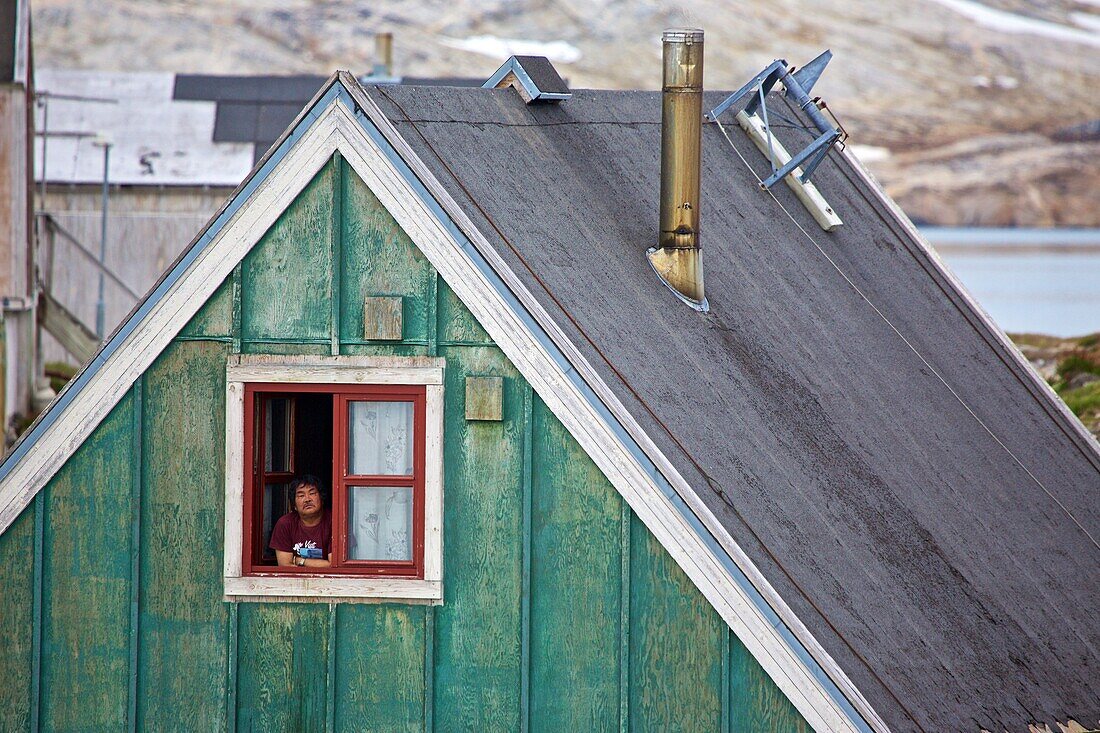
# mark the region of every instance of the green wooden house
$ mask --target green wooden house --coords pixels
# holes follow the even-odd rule
[[[661,94],[567,90],[545,60],[513,59],[486,89],[363,87],[345,72],[334,76],[222,209],[0,466],[0,580],[6,609],[0,629],[0,730],[499,731],[836,731],[1025,730],[1028,726],[1098,724],[1097,620],[1082,601],[1096,590],[1099,451],[977,308],[847,151],[833,151],[814,179],[844,225],[826,233],[789,190],[763,195],[752,178],[765,160],[740,130],[704,125],[702,172],[709,312],[689,308],[654,275],[643,254],[657,240]],[[333,566],[323,572],[274,566],[265,542],[298,473],[321,476],[335,520]],[[1062,661],[1032,674],[1035,658]]]

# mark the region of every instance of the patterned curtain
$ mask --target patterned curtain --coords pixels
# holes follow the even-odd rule
[[[407,476],[413,474],[413,403],[361,401],[349,403],[349,473],[357,475],[392,475]],[[349,494],[348,545],[350,558],[361,560],[412,560],[412,544],[413,495],[410,487],[359,487],[351,487]]]

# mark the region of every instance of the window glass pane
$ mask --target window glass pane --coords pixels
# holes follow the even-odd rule
[[[274,550],[270,549],[269,545],[274,525],[290,509],[289,484],[266,484],[264,488],[263,503],[263,522],[262,555],[265,559],[275,559]]]
[[[265,471],[270,472],[283,472],[291,470],[289,461],[291,453],[291,399],[286,398],[267,399],[264,418],[265,422]]]
[[[356,401],[349,403],[348,423],[348,473],[354,475],[413,475],[413,402]]]
[[[413,493],[412,487],[349,487],[348,502],[348,557],[352,560],[371,560],[412,561]]]

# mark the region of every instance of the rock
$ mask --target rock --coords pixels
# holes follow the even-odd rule
[[[1095,374],[1093,373],[1083,372],[1074,375],[1067,381],[1067,389],[1077,389],[1093,382],[1100,381],[1100,375]]]

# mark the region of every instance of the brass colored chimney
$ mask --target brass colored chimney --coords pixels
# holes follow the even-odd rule
[[[375,64],[372,71],[372,75],[376,77],[392,77],[393,73],[393,34],[389,32],[380,32],[375,34]]]
[[[682,300],[695,309],[706,312],[710,310],[704,294],[702,260],[699,237],[700,166],[702,112],[703,34],[702,29],[673,29],[663,32],[663,75],[660,206],[660,229],[658,246],[647,250],[647,257],[654,271]]]

